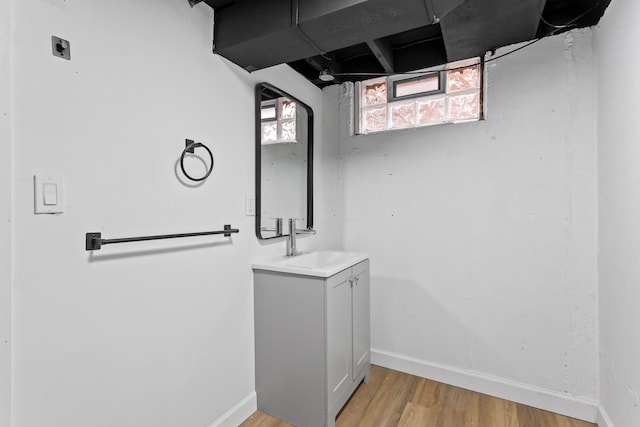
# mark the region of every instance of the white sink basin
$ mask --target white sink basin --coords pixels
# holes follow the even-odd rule
[[[251,267],[255,270],[263,270],[319,277],[329,277],[356,264],[369,258],[369,254],[363,253],[344,252],[328,250],[305,253],[291,257],[284,256],[269,260],[253,263]]]

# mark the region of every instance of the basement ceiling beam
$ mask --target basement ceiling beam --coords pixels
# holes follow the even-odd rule
[[[373,53],[376,58],[380,63],[386,73],[390,74],[394,74],[394,68],[393,51],[390,45],[386,40],[382,39],[377,39],[375,40],[371,40],[366,42],[369,48]]]

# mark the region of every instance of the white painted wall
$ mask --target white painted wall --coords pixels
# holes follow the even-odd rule
[[[344,200],[344,247],[348,250],[368,251],[371,255],[372,343],[376,362],[421,365],[432,371],[449,372],[443,379],[474,378],[460,382],[467,387],[490,384],[496,390],[516,390],[507,397],[593,420],[598,396],[596,228],[597,222],[596,165],[596,79],[591,30],[581,30],[544,40],[524,50],[488,64],[488,120],[476,123],[441,126],[355,137],[340,133],[340,185]],[[335,118],[326,113],[327,129],[335,126]],[[336,87],[324,92],[337,103]]]
[[[250,75],[211,53],[213,12],[203,3],[191,10],[183,0],[16,0],[0,5],[4,40],[7,4],[13,4],[14,91],[13,160],[9,163],[6,120],[1,118],[0,191],[0,257],[2,261],[0,334],[5,337],[7,242],[7,169],[14,166],[14,350],[13,426],[179,426],[238,425],[238,418],[220,418],[229,410],[248,415],[255,408],[254,375],[252,260],[284,253],[284,240],[259,244],[254,235],[254,217],[244,217],[244,199],[254,186],[254,84],[266,80],[310,104],[322,122],[322,93],[285,66]],[[227,223],[241,229],[231,240],[215,237],[112,245],[92,254],[84,251],[84,232],[101,230],[107,238],[216,229]],[[174,173],[186,137],[210,146],[217,162],[211,177],[201,186],[191,188],[181,184]],[[55,216],[33,216],[33,175],[39,173],[62,175],[66,186],[65,214]],[[323,147],[320,126],[316,132],[316,204],[336,205],[336,174],[324,173],[322,163],[336,147]],[[316,211],[317,236],[300,238],[300,249],[332,246],[339,238],[331,226],[335,219]],[[51,35],[71,40],[71,62],[51,56]],[[0,78],[0,108],[6,109],[4,97],[9,86]],[[3,342],[0,364],[2,378],[6,377],[5,346]],[[0,378],[2,403],[6,401],[4,383]],[[3,40],[0,51],[5,61],[7,45]]]
[[[11,217],[12,199],[11,122],[11,69],[10,65],[11,57],[11,2],[5,1],[0,4],[0,426],[8,427],[10,422],[11,359],[11,278],[12,270],[11,255],[12,230]]]
[[[633,192],[635,182],[633,136],[638,135],[633,99],[621,95],[637,89],[637,82],[621,75],[633,62],[618,48],[620,41],[640,38],[629,17],[638,16],[638,7],[628,0],[615,2],[598,35],[599,59],[595,62],[589,29],[551,38],[489,65],[489,118],[484,122],[352,137],[339,132],[338,87],[321,92],[284,66],[250,75],[211,53],[212,11],[202,4],[192,10],[181,0],[135,1],[13,0],[0,5],[0,317],[0,425],[8,424],[11,274],[13,278],[13,426],[104,426],[237,424],[224,413],[246,413],[255,407],[251,260],[284,253],[284,241],[256,242],[252,217],[244,217],[244,195],[253,192],[253,85],[266,80],[312,105],[316,114],[315,153],[315,237],[300,238],[302,250],[318,247],[369,251],[372,255],[372,340],[378,360],[401,360],[511,386],[514,399],[527,400],[518,390],[546,393],[561,403],[551,409],[586,416],[566,402],[573,400],[584,408],[598,399],[596,231],[596,122],[600,141],[601,230],[602,402],[617,426],[638,425],[638,341],[635,333],[638,274],[633,255],[639,239],[632,221],[640,204]],[[229,223],[242,229],[231,241],[215,238],[110,246],[90,256],[83,248],[85,231],[102,231],[106,237],[205,230]],[[216,157],[216,168],[206,184],[189,189],[173,174],[185,137],[208,143]],[[58,216],[33,216],[32,174],[60,174],[66,179],[66,213]],[[55,34],[72,40],[72,62],[52,57],[49,37]],[[598,119],[596,115],[596,84],[600,85]]]
[[[640,323],[640,261],[640,228],[638,220],[640,216],[640,130],[638,97],[640,93],[640,83],[634,74],[640,67],[640,58],[628,48],[640,44],[640,31],[637,20],[640,15],[640,3],[632,0],[614,0],[607,10],[596,34],[599,72],[598,88],[599,190],[599,272],[600,286],[599,296],[600,320],[601,388],[600,392],[603,416],[607,426],[632,427],[640,425],[640,338],[638,327]]]

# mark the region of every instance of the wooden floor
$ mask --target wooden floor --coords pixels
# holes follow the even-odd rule
[[[367,384],[361,384],[337,418],[336,427],[464,427],[468,426],[481,427],[597,427],[594,424],[562,416],[508,401],[372,365],[371,370],[371,378]],[[241,427],[286,427],[291,425],[258,411],[242,424]]]

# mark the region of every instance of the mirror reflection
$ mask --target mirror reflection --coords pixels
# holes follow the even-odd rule
[[[298,228],[310,229],[312,225],[312,158],[313,112],[311,108],[285,92],[267,83],[262,83],[256,86],[256,235],[260,240],[288,235],[287,222],[292,218],[297,220]]]

